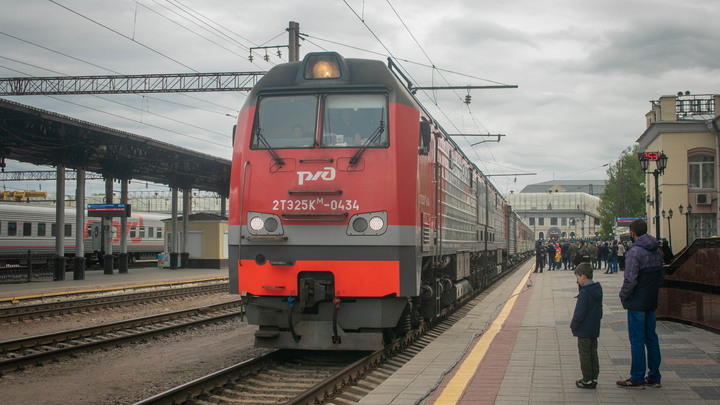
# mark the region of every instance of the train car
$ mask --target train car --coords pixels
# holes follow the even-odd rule
[[[0,255],[27,254],[28,250],[34,253],[55,253],[55,236],[57,231],[55,221],[55,206],[4,202],[0,206]],[[169,217],[165,214],[134,212],[127,220],[127,242],[128,260],[132,262],[139,260],[157,260],[157,254],[163,252],[165,234],[162,220]],[[102,261],[101,246],[100,218],[87,218],[83,229],[85,258],[88,266]],[[65,210],[64,244],[66,257],[74,257],[76,252],[76,209],[68,206]],[[120,218],[114,218],[112,228],[115,254],[118,253],[120,241]]]
[[[308,54],[303,61],[279,65],[270,70],[251,91],[241,111],[233,138],[234,143],[229,206],[229,272],[231,293],[242,294],[249,323],[257,325],[255,346],[319,350],[377,350],[398,334],[406,333],[459,299],[490,284],[531,247],[532,241],[520,240],[531,234],[509,207],[506,200],[419,103],[389,66],[375,60],[347,59],[334,52]]]

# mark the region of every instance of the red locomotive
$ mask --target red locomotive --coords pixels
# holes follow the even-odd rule
[[[235,132],[229,210],[229,272],[231,293],[243,294],[249,323],[258,325],[255,346],[323,350],[373,350],[381,348],[388,339],[416,327],[423,319],[435,317],[442,308],[475,290],[484,288],[522,256],[533,249],[532,232],[519,220],[495,188],[421,106],[388,66],[376,60],[346,59],[334,52],[308,54],[303,61],[274,66],[255,86],[242,109]]]

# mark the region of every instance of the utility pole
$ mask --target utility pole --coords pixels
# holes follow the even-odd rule
[[[299,39],[300,39],[299,23],[290,20],[288,29],[289,37],[289,62],[294,62],[299,61],[300,49]]]

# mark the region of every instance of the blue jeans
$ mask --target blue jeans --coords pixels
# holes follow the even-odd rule
[[[657,382],[661,382],[661,376],[659,369],[661,358],[658,337],[655,330],[656,326],[656,316],[655,311],[642,311],[628,310],[627,313],[629,338],[631,347],[631,380],[639,383],[644,381],[646,368],[647,366],[647,378],[652,381]],[[647,364],[646,361],[646,348],[647,350]]]

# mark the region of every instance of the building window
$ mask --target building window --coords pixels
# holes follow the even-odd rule
[[[529,218],[529,225],[531,226],[535,226],[535,218]]]
[[[544,218],[538,218],[538,225],[542,226],[546,225],[544,223],[544,221],[545,223]]]
[[[561,218],[561,226],[567,226],[567,218]]]
[[[558,218],[551,218],[550,221],[550,225],[553,226],[557,226],[558,224]]]
[[[714,188],[714,157],[709,155],[696,155],[688,157],[689,175],[688,184],[689,188],[695,188],[710,189]]]

